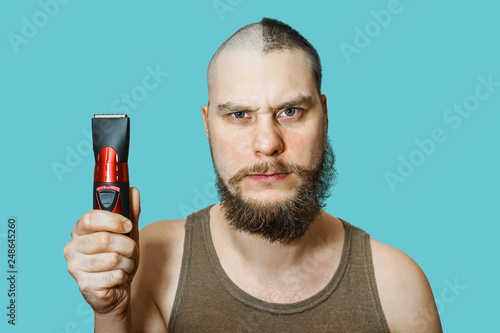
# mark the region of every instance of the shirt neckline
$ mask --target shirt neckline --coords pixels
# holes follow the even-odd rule
[[[344,242],[340,262],[336,270],[327,284],[319,291],[315,294],[301,301],[292,303],[276,303],[264,301],[249,294],[236,285],[229,277],[223,269],[213,243],[213,239],[210,230],[210,206],[206,210],[206,217],[202,219],[203,235],[209,258],[215,273],[221,283],[229,294],[236,299],[250,307],[267,312],[278,314],[289,314],[302,312],[307,310],[326,300],[338,286],[346,270],[351,246],[351,230],[349,222],[339,219],[343,224],[345,232],[344,235]]]

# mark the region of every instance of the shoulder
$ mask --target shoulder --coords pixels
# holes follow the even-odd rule
[[[139,243],[139,265],[132,284],[132,307],[134,331],[151,332],[165,332],[174,300],[181,268],[183,251],[185,218],[176,220],[164,220],[148,224],[140,230]]]
[[[179,241],[183,241],[185,223],[186,219],[174,219],[172,220],[163,220],[152,223],[147,225],[140,229],[140,247],[144,246],[149,247],[155,244],[158,245],[160,244],[167,245],[166,242],[167,239],[176,243]]]
[[[152,223],[144,227],[140,231],[140,239],[139,243],[140,251],[140,259],[139,268],[143,271],[137,273],[145,273],[153,279],[157,279],[165,274],[169,275],[178,268],[179,272],[182,259],[184,239],[184,235],[185,219],[177,219],[175,220],[164,220]]]
[[[370,238],[375,277],[378,291],[382,307],[389,326],[392,332],[442,332],[440,321],[436,306],[430,285],[424,273],[417,263],[409,256],[405,253],[393,247]]]
[[[171,266],[181,259],[184,240],[184,233],[185,219],[179,219],[175,220],[164,220],[152,223],[144,227],[140,231],[140,239],[139,243],[140,251],[140,267],[146,271],[162,269],[163,271],[166,267]]]

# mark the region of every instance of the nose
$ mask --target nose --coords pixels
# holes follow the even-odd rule
[[[281,133],[277,123],[273,118],[268,118],[266,119],[260,119],[256,122],[254,131],[253,136],[253,141],[252,146],[253,150],[256,155],[265,156],[276,156],[282,153],[284,149],[284,141]]]

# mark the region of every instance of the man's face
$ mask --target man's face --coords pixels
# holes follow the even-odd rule
[[[265,54],[255,51],[224,51],[219,56],[209,96],[210,110],[206,105],[202,108],[213,160],[220,181],[227,192],[238,197],[238,203],[250,202],[256,207],[267,208],[286,203],[297,197],[300,187],[306,182],[314,182],[324,156],[327,127],[326,98],[318,95],[307,55],[301,50],[284,50]],[[308,193],[309,198],[317,193]]]

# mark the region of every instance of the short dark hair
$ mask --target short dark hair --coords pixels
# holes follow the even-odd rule
[[[207,79],[209,87],[212,78],[215,61],[220,53],[226,48],[235,49],[259,49],[265,54],[274,51],[299,49],[305,52],[310,60],[310,64],[318,94],[321,94],[322,72],[322,68],[319,56],[316,50],[309,41],[305,38],[297,31],[287,24],[275,19],[265,17],[259,22],[250,24],[241,28],[225,41],[214,54],[209,64],[207,72]]]
[[[297,31],[287,24],[275,19],[265,17],[261,21],[264,43],[264,53],[271,52],[277,50],[284,50],[297,48],[303,50],[309,56],[318,93],[321,93],[322,72],[322,68],[319,56],[316,50],[310,42]]]

